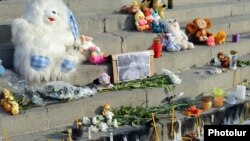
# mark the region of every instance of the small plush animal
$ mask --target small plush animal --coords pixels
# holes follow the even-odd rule
[[[219,31],[215,37],[214,36],[215,42],[215,43],[220,45],[225,43],[226,37],[227,36],[225,31]]]

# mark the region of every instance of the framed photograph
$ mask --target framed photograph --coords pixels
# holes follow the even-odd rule
[[[137,52],[122,54],[112,55],[113,74],[114,76],[114,83],[117,83],[122,82],[135,80],[139,79],[143,79],[153,75],[154,73],[154,64],[153,55],[154,55],[153,51],[149,50],[151,51]]]

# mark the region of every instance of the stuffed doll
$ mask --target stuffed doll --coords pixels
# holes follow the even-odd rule
[[[190,34],[192,38],[195,41],[193,42],[200,43],[204,43],[202,44],[206,43],[207,39],[211,36],[213,36],[213,34],[212,33],[207,31],[210,27],[211,29],[212,24],[210,20],[208,19],[201,18],[197,18],[195,19],[194,19],[192,23],[188,23],[186,27],[186,30],[187,34]]]
[[[164,32],[173,34],[174,38],[175,38],[175,42],[180,46],[181,50],[191,49],[195,48],[194,47],[193,43],[189,42],[188,39],[187,35],[180,29],[180,25],[179,24],[176,20],[170,19],[169,19],[165,21],[165,25]]]
[[[61,80],[65,80],[71,76],[75,71],[78,62],[77,51],[74,51],[74,45],[76,32],[74,33],[72,32],[76,30],[72,28],[72,16],[69,12],[69,10],[62,0],[28,0],[23,16],[14,20],[12,24],[12,41],[15,47],[14,60],[14,66],[16,71],[22,75],[26,79],[30,81],[34,81],[41,82],[39,81]],[[78,25],[74,25],[75,28]]]
[[[162,36],[162,45],[165,50],[171,52],[176,52],[181,50],[181,49],[177,43],[176,43],[173,35],[169,33],[163,33]]]
[[[145,17],[142,11],[139,10],[135,15],[135,24],[137,28],[138,31],[145,31],[149,29],[149,26],[146,19],[145,18]]]

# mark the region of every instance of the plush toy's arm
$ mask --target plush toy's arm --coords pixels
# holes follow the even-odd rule
[[[181,35],[183,39],[184,40],[188,40],[188,38],[186,34],[185,35],[184,31],[180,31]]]
[[[25,46],[26,48],[25,44],[29,44],[28,40],[29,41],[31,41],[34,34],[32,28],[34,27],[28,23],[28,21],[22,18],[17,18],[19,19],[15,19],[12,24],[12,41],[14,44],[15,45],[19,45],[20,48],[20,44],[23,48]]]
[[[73,36],[72,32],[68,31],[67,30],[64,34],[63,32],[63,36],[61,38],[62,43],[63,42],[66,47],[73,47],[75,42],[74,36]]]
[[[207,31],[207,35],[208,37],[213,36],[213,33]]]
[[[197,39],[201,38],[199,37],[202,36],[202,32],[201,31],[197,31],[195,35]]]

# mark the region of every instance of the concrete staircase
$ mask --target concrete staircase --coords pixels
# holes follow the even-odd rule
[[[243,59],[250,60],[250,26],[250,0],[174,0],[174,9],[166,11],[166,17],[177,19],[184,29],[186,23],[191,21],[197,17],[203,17],[212,19],[213,26],[210,31],[215,33],[222,29],[227,32],[228,36],[227,42],[223,45],[210,48],[208,46],[196,45],[195,49],[172,53],[164,52],[160,59],[155,59],[155,68],[157,73],[164,68],[179,72],[179,76],[183,81],[181,85],[176,86],[174,93],[181,92],[185,93],[184,97],[192,98],[204,93],[208,92],[215,87],[231,88],[235,82],[239,82],[246,78],[250,80],[250,67],[240,68],[236,72],[232,71],[226,72],[220,75],[211,75],[206,73],[207,68],[206,64],[220,51],[228,52],[233,49],[238,50]],[[76,117],[89,116],[93,116],[96,109],[105,103],[109,103],[114,107],[118,107],[122,105],[145,106],[152,106],[159,105],[165,96],[163,88],[157,88],[146,91],[142,90],[111,92],[102,93],[91,97],[71,102],[30,109],[19,115],[14,117],[6,114],[0,110],[0,135],[7,130],[10,136],[55,128],[64,125],[71,124]],[[152,33],[142,33],[135,31],[134,18],[132,15],[120,14],[117,12],[121,6],[131,3],[131,0],[71,0],[64,0],[73,11],[77,19],[81,34],[92,36],[96,44],[103,50],[106,55],[127,52],[148,50],[151,47],[152,39],[158,35]],[[24,5],[24,0],[9,0],[5,1],[0,1],[0,59],[2,59],[5,67],[12,69],[13,54],[14,50],[11,41],[11,21],[15,18],[21,16]],[[87,63],[79,66],[76,75],[72,78],[71,83],[81,85],[90,84],[95,77],[105,70],[110,73],[112,68],[111,63],[109,62],[102,65],[93,65]],[[240,42],[236,43],[231,42],[231,35],[234,33],[241,33]],[[17,136],[13,141],[19,141]],[[235,74],[237,79],[235,80]]]

